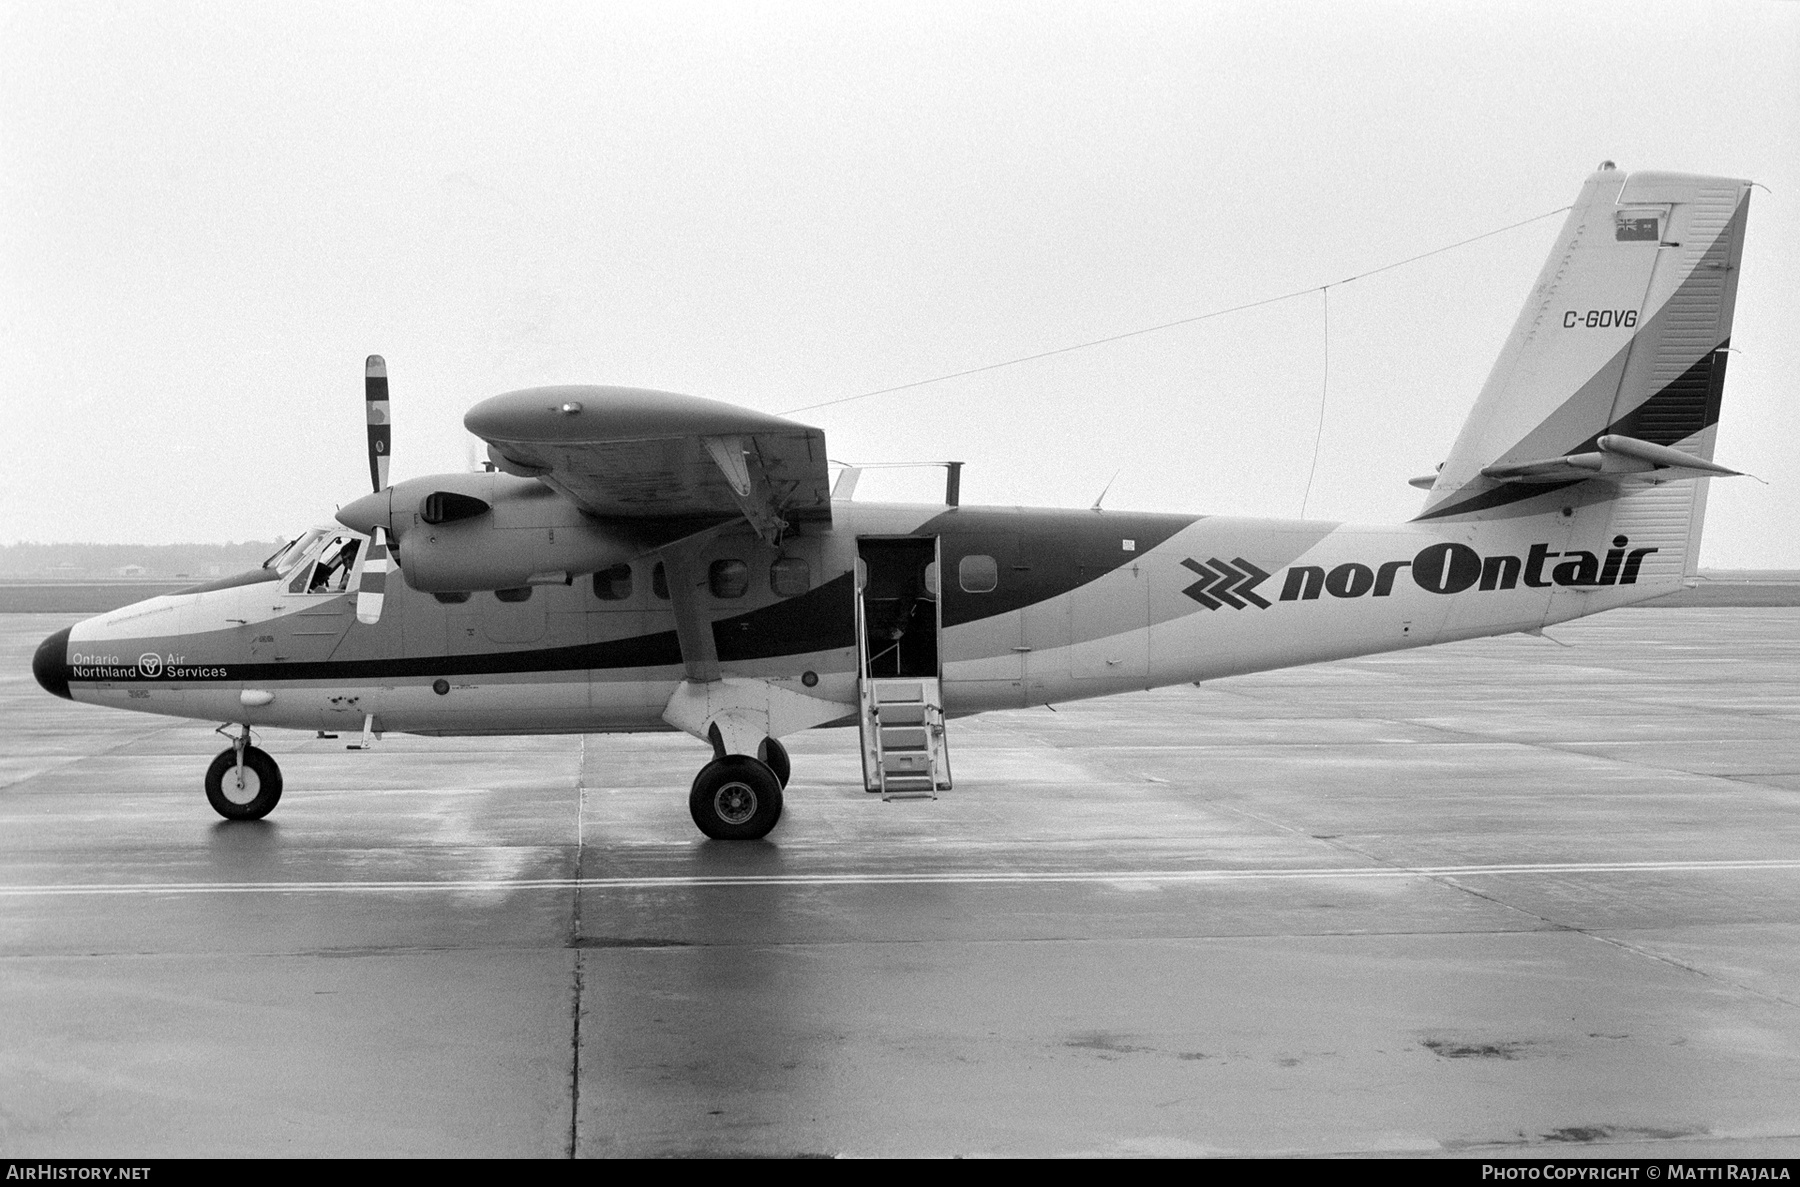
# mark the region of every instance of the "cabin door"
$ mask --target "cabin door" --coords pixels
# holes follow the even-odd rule
[[[939,675],[939,573],[936,538],[859,538],[858,622],[862,672],[865,678],[911,677],[936,679]]]
[[[860,680],[860,728],[866,789],[889,798],[930,798],[951,786],[940,686],[938,541],[934,538],[859,538],[856,587]]]

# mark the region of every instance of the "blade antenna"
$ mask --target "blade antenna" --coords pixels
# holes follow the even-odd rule
[[[1108,481],[1096,499],[1091,509],[1097,511],[1102,510],[1102,503],[1114,482],[1122,471],[1120,467]]]

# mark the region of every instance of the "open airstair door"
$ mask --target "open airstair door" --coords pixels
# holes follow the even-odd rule
[[[944,727],[939,664],[939,596],[937,542],[936,538],[858,538],[856,618],[860,652],[860,728],[866,790],[891,798],[930,798],[952,786]]]

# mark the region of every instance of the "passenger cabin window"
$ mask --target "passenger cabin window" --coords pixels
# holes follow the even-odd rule
[[[531,599],[534,587],[528,586],[494,590],[495,598],[504,603],[522,603]]]
[[[769,575],[771,590],[776,596],[786,598],[805,594],[810,588],[810,566],[804,557],[783,557],[777,559],[771,564]]]
[[[605,601],[622,601],[630,598],[633,586],[631,565],[622,563],[594,573],[593,578],[594,595],[597,599]]]
[[[712,562],[709,568],[709,587],[714,597],[724,600],[741,598],[747,592],[749,585],[749,572],[747,563],[739,559],[724,558]]]
[[[664,563],[659,561],[654,566],[652,576],[652,592],[657,599],[666,601],[670,598],[666,570]]]
[[[983,593],[993,591],[997,585],[998,571],[995,558],[985,555],[970,555],[962,558],[959,564],[958,578],[961,589],[969,593]]]

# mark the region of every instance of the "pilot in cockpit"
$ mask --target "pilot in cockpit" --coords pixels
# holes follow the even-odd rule
[[[361,542],[354,538],[340,538],[327,548],[318,561],[308,585],[308,593],[339,593],[347,591],[349,580]]]

